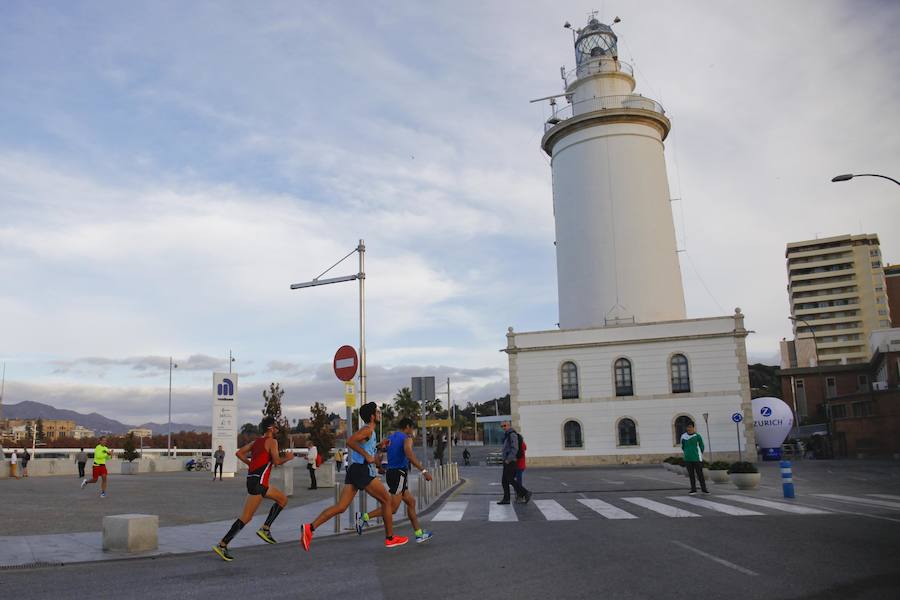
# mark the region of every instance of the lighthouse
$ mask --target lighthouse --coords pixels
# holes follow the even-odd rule
[[[509,326],[504,349],[509,359],[510,421],[528,440],[529,463],[536,466],[655,463],[680,452],[680,438],[690,424],[698,427],[719,460],[734,460],[755,446],[746,346],[745,316],[738,307],[729,315],[687,319],[668,187],[663,145],[672,125],[660,103],[637,93],[633,68],[619,58],[617,36],[611,27],[591,16],[584,27],[573,31],[575,68],[563,74],[563,92],[537,100],[550,102],[551,114],[545,123],[541,147],[551,159],[559,313],[558,326],[542,331],[520,332]]]
[[[672,126],[661,104],[635,92],[636,82],[631,65],[619,59],[617,36],[611,27],[591,18],[584,28],[573,31],[576,67],[564,76],[564,93],[550,99],[553,113],[545,125],[542,148],[551,157],[556,244],[560,329],[573,329],[629,322],[638,323],[685,319],[685,305],[669,193],[663,143]],[[565,97],[563,108],[556,100]]]

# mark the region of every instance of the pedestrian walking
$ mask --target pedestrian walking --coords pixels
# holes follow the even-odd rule
[[[343,467],[343,463],[344,455],[341,449],[337,449],[334,454],[336,465],[337,471],[340,472]]]
[[[313,490],[317,489],[316,470],[318,466],[318,450],[314,443],[311,440],[308,444],[308,450],[306,458],[307,462],[307,468],[309,472],[310,482],[309,490]]]
[[[686,432],[682,434],[680,441],[684,456],[685,466],[688,472],[690,480],[690,494],[697,494],[695,477],[699,479],[700,487],[704,494],[710,493],[707,489],[703,471],[703,460],[702,453],[705,449],[704,441],[701,435],[695,431],[695,427],[693,423],[689,423],[686,428]]]
[[[78,478],[85,478],[85,467],[87,460],[87,453],[85,453],[84,448],[80,448],[80,451],[76,454],[75,459],[77,465],[78,471]]]
[[[98,479],[102,479],[100,497],[106,497],[108,472],[107,471],[106,462],[112,455],[108,447],[106,446],[107,440],[106,436],[101,436],[94,450],[92,470],[92,480],[83,479],[81,486],[82,490],[88,484],[96,483]]]
[[[315,529],[333,517],[342,513],[347,509],[359,491],[365,491],[381,504],[382,515],[385,531],[385,548],[392,548],[404,545],[408,542],[408,538],[403,536],[394,536],[393,531],[393,516],[391,496],[377,476],[376,461],[376,425],[381,418],[381,412],[375,402],[368,402],[359,409],[359,416],[367,424],[354,433],[347,443],[351,457],[345,480],[345,486],[338,503],[326,509],[311,523],[304,524],[301,531],[301,545],[308,552]]]
[[[505,432],[502,449],[503,467],[502,484],[504,493],[503,498],[496,504],[510,504],[510,485],[515,489],[517,498],[521,498],[524,504],[530,501],[532,493],[516,481],[517,462],[521,455],[521,436],[513,429],[511,421],[504,421],[501,426]]]
[[[526,467],[526,455],[527,445],[523,438],[519,433],[520,451],[520,456],[517,460],[516,467],[516,473],[515,478],[519,486],[523,486],[524,475]],[[524,498],[520,496],[517,496],[517,502],[523,502]]]
[[[216,473],[218,470],[219,476],[219,481],[222,481],[222,476],[225,453],[222,445],[219,445],[217,450],[213,454],[214,461],[214,466],[213,481],[217,480],[216,479]]]
[[[28,464],[31,459],[31,454],[29,453],[27,448],[25,448],[24,452],[21,459],[21,463],[22,477],[27,478],[28,476]]]
[[[279,428],[274,417],[268,416],[261,421],[260,428],[264,434],[236,451],[237,458],[248,466],[248,473],[246,482],[248,496],[242,513],[219,543],[211,549],[225,561],[234,560],[234,556],[229,553],[227,546],[232,540],[252,518],[264,498],[271,498],[274,502],[264,523],[256,533],[262,540],[270,544],[275,544],[276,540],[271,536],[270,527],[287,503],[287,497],[281,490],[269,485],[269,477],[273,466],[281,465],[293,459],[293,453],[287,452],[283,457],[279,456],[278,442],[275,438]]]
[[[398,424],[398,429],[387,439],[387,463],[386,480],[391,497],[392,511],[395,515],[402,502],[406,504],[407,515],[413,527],[417,543],[427,542],[434,535],[429,531],[421,529],[415,509],[416,505],[415,499],[408,488],[408,476],[410,464],[414,465],[422,474],[426,481],[431,481],[432,477],[418,460],[413,450],[414,422],[408,418],[403,418]],[[357,533],[361,535],[364,528],[368,526],[371,519],[382,516],[382,506],[370,513],[356,514],[356,525]]]
[[[17,468],[18,458],[16,449],[12,448],[10,459],[10,476],[16,479],[20,479],[17,473]]]
[[[464,465],[469,467],[470,463],[471,454],[468,448],[465,448],[462,454],[464,461]]]

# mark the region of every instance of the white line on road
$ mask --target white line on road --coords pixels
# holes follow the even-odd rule
[[[683,502],[734,516],[759,516],[765,514],[746,509],[725,504],[710,501],[703,499],[689,496],[683,497],[669,497],[671,499]]]
[[[568,484],[564,482],[560,482],[561,484],[562,485],[566,487],[568,487]]]
[[[635,474],[629,476],[652,480],[666,482],[664,483],[672,484],[674,479],[665,479],[657,477]]]
[[[608,519],[633,519],[638,517],[601,500],[597,499],[579,499],[579,502],[583,504]]]
[[[896,502],[891,502],[883,500],[879,500],[834,494],[812,494],[814,495],[829,500],[873,506],[889,508],[900,509],[900,503]]]
[[[900,500],[900,495],[882,494],[866,494],[869,496],[891,500]]]
[[[673,543],[683,548],[691,551],[699,555],[709,559],[715,562],[750,576],[757,576],[758,573],[740,566],[728,561],[687,545],[678,541],[672,540]]]
[[[796,514],[830,514],[828,511],[797,505],[738,495],[719,495],[716,497],[745,503]]]
[[[544,499],[545,500],[534,500],[533,503],[543,514],[545,518],[550,521],[577,520],[577,517],[563,507],[557,501]]]
[[[468,502],[447,502],[437,514],[433,517],[432,521],[458,521],[462,520],[465,511],[468,505]]]
[[[494,502],[491,502],[489,512],[489,521],[496,522],[511,522],[518,521],[517,516],[511,504],[509,505],[499,505]]]
[[[688,511],[651,500],[646,498],[638,497],[624,497],[623,500],[666,516],[679,518],[684,517],[699,517],[700,515]]]

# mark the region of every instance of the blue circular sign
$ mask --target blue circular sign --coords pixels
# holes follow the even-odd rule
[[[741,413],[737,412],[732,415],[732,420],[736,423],[740,423],[743,419],[743,417]]]
[[[772,414],[772,409],[768,406],[763,406],[760,410],[761,415],[764,417],[770,417]]]

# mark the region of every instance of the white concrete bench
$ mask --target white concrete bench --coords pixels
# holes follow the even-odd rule
[[[103,518],[102,529],[103,551],[141,552],[158,549],[158,526],[159,520],[157,515],[133,514],[107,516]]]

